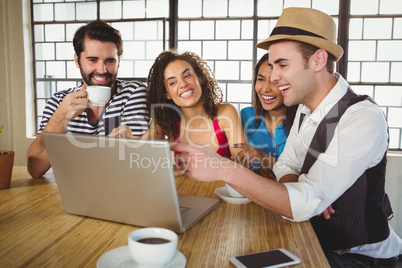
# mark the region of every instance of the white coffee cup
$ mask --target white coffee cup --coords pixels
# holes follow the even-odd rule
[[[134,260],[140,267],[155,268],[163,267],[172,260],[176,253],[177,249],[178,238],[177,234],[170,230],[162,228],[155,228],[151,227],[149,228],[144,228],[136,230],[130,233],[128,240],[129,250],[131,255]]]
[[[231,197],[239,198],[243,198],[244,196],[237,191],[229,185],[230,184],[225,183],[225,187],[228,193]]]
[[[110,98],[111,92],[111,88],[106,86],[99,86],[94,85],[90,86],[87,86],[86,90],[87,92],[87,97],[90,102],[93,106],[105,106],[109,100]]]

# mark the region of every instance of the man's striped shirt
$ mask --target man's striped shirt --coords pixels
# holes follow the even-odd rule
[[[149,118],[146,111],[146,98],[145,87],[141,82],[135,81],[130,81],[116,80],[116,91],[100,116],[99,120],[95,124],[91,124],[88,119],[87,109],[75,118],[70,120],[67,125],[66,133],[104,136],[109,134],[114,128],[123,125],[127,125],[131,130],[134,136],[138,136],[142,135],[147,131],[148,127]],[[44,109],[42,119],[38,133],[42,132],[49,120],[67,94],[81,90],[81,86],[54,93],[47,103]]]

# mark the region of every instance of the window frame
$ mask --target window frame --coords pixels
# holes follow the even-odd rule
[[[123,22],[130,22],[159,20],[163,20],[163,50],[165,50],[167,39],[169,42],[169,49],[178,49],[178,26],[180,21],[214,20],[215,22],[221,20],[253,20],[253,38],[252,67],[257,63],[258,52],[255,46],[258,42],[258,22],[264,20],[276,20],[279,16],[266,17],[262,16],[258,16],[258,0],[253,0],[254,7],[252,16],[238,17],[203,17],[195,18],[191,17],[187,18],[183,17],[179,17],[179,0],[169,0],[169,10],[168,17],[132,19],[105,19],[104,21],[108,23]],[[338,44],[342,46],[344,50],[344,54],[337,64],[337,71],[347,80],[349,57],[349,24],[351,19],[357,18],[361,19],[372,18],[402,18],[402,14],[387,14],[363,15],[351,15],[351,0],[339,0],[339,13],[332,16],[338,19]],[[87,23],[87,20],[74,20],[62,21],[58,20],[48,21],[34,21],[34,0],[30,0],[31,14],[32,53],[33,79],[34,87],[33,100],[34,104],[35,120],[39,120],[38,113],[38,109],[37,82],[51,82],[68,81],[80,83],[81,79],[63,78],[38,78],[37,75],[35,53],[35,47],[38,42],[35,41],[35,25],[42,25],[80,23]],[[402,87],[402,82],[352,82],[348,81],[351,86],[363,86],[365,85],[373,87],[373,97],[375,97],[376,87],[383,86],[395,86]],[[248,84],[252,83],[252,77],[248,80],[241,80],[241,76],[238,80],[218,80],[218,83],[229,83]],[[398,148],[388,149],[395,151],[402,151],[402,126],[399,130],[399,144]],[[100,19],[100,4],[101,0],[96,0],[97,10],[97,19]],[[132,77],[129,79],[135,79],[146,83],[146,77]],[[381,106],[388,117],[389,106]],[[35,121],[34,125],[36,134],[39,123]],[[226,99],[223,101],[227,101],[227,97],[230,92],[225,92]],[[166,36],[166,30],[167,26],[169,30]],[[249,102],[241,104],[246,105]],[[200,0],[202,4],[204,0]],[[309,4],[312,5],[312,0]],[[66,67],[65,72],[68,72]]]

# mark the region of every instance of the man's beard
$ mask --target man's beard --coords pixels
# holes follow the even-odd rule
[[[82,77],[84,81],[88,86],[97,84],[93,83],[92,77],[95,76],[103,77],[105,78],[109,78],[109,80],[108,84],[103,84],[101,85],[112,87],[117,78],[117,74],[113,75],[111,73],[107,72],[101,75],[95,72],[89,74],[85,73],[81,66],[80,67],[80,72]]]

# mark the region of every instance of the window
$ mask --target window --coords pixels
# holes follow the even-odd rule
[[[48,98],[56,91],[75,86],[81,82],[79,70],[74,66],[72,40],[76,29],[87,22],[98,18],[106,21],[121,32],[123,38],[124,50],[118,77],[122,79],[136,79],[145,81],[154,59],[159,53],[173,46],[180,52],[193,51],[205,59],[215,74],[224,94],[224,101],[231,102],[239,109],[252,104],[252,70],[256,62],[266,51],[255,48],[256,43],[268,37],[283,9],[291,6],[317,8],[333,16],[340,30],[347,32],[337,38],[345,51],[344,58],[338,64],[338,70],[349,82],[355,91],[372,96],[385,112],[390,129],[390,149],[402,149],[402,69],[402,38],[402,2],[398,0],[367,0],[363,3],[359,0],[171,0],[31,0],[33,36],[36,127],[40,123],[41,113]],[[178,13],[169,12],[171,7],[177,6]],[[169,43],[169,36],[176,36],[177,40]],[[170,26],[173,21],[177,21],[177,28]]]
[[[119,73],[119,78],[125,79],[134,78],[144,81],[154,60],[159,53],[167,48],[168,36],[168,26],[167,21],[169,6],[169,0],[104,1],[88,0],[31,0],[32,8],[33,44],[35,97],[36,127],[39,126],[45,104],[54,92],[77,86],[82,80],[79,70],[75,65],[73,57],[74,53],[72,42],[75,31],[87,22],[99,18],[104,20],[120,31],[123,41],[123,53],[120,64]]]
[[[366,94],[372,97],[383,110],[387,117],[388,121],[390,136],[390,149],[402,149],[402,49],[402,2],[397,0],[374,0],[366,1],[363,6],[359,0],[352,0],[350,8],[347,78],[352,87],[357,93]]]
[[[203,14],[189,14],[183,11],[181,15],[180,10],[190,10],[188,1],[182,0],[179,4],[178,47],[178,52],[183,52],[189,50],[194,52],[202,57],[207,61],[222,89],[225,101],[233,103],[239,109],[250,105],[252,100],[252,86],[251,84],[255,46],[253,26],[253,8],[244,9],[243,15],[240,11],[243,5],[236,5],[238,2],[246,3],[248,7],[253,7],[253,1],[202,1],[203,7],[196,10],[202,10]],[[183,17],[187,15],[199,16],[197,18]],[[235,5],[232,8],[230,4]],[[206,19],[200,19],[201,16]]]

